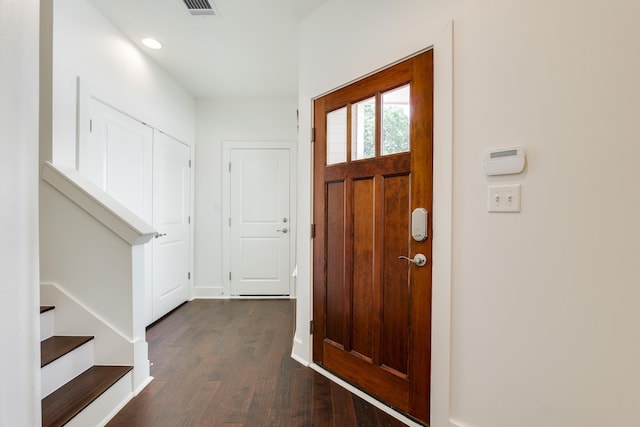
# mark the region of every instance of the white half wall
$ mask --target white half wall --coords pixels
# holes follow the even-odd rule
[[[38,102],[39,0],[30,0],[19,2],[0,0],[0,195],[3,203],[0,212],[0,224],[3,234],[0,241],[0,337],[3,349],[0,353],[0,362],[4,368],[0,374],[0,426],[37,426],[41,422],[40,385],[39,303],[38,168]]]
[[[311,219],[311,151],[307,140],[313,98],[429,46],[449,20],[453,22],[453,137],[452,208],[451,225],[451,353],[447,373],[450,390],[432,411],[449,414],[432,420],[433,427],[568,427],[635,426],[640,418],[640,342],[636,337],[640,318],[640,272],[636,258],[640,250],[640,227],[638,222],[640,169],[634,165],[640,154],[636,121],[640,110],[640,56],[636,54],[640,30],[636,23],[640,4],[624,0],[580,2],[569,0],[515,2],[507,0],[407,1],[330,1],[301,24],[299,178],[298,229],[305,230]],[[523,146],[527,153],[527,169],[520,175],[487,178],[481,163],[487,149]],[[522,212],[514,214],[487,213],[488,184],[517,183],[522,185]],[[299,232],[298,245],[299,289],[307,288],[309,294],[298,293],[298,327],[309,319],[311,276],[311,240]],[[297,358],[308,361],[310,346],[306,332],[296,336]],[[443,89],[436,73],[436,92]]]
[[[195,215],[197,219],[195,227],[195,236],[194,297],[228,297],[223,295],[225,274],[222,270],[223,249],[222,244],[222,214],[223,210],[222,189],[222,141],[297,141],[296,124],[297,101],[295,97],[228,98],[197,100],[196,131],[197,148],[195,158]],[[291,176],[295,187],[295,170]],[[295,210],[294,197],[291,210]]]
[[[76,167],[77,101],[79,97],[84,103],[87,96],[92,96],[146,124],[162,131],[189,145],[193,145],[195,128],[195,99],[149,57],[123,35],[96,9],[85,0],[54,1],[53,84],[53,163],[61,166]],[[78,78],[82,91],[78,92]],[[88,126],[87,122],[79,126]]]

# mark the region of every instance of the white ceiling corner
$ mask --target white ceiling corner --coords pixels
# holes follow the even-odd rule
[[[182,0],[86,0],[93,5],[127,37],[171,75],[187,90],[197,98],[248,96],[276,96],[295,95],[297,91],[298,49],[298,23],[328,0],[209,0],[220,16],[192,16]],[[149,36],[154,37],[163,44],[163,50],[151,51],[143,46],[140,40]]]

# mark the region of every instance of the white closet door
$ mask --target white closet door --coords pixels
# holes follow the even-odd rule
[[[81,143],[79,150],[79,171],[102,189],[144,220],[151,223],[152,215],[152,150],[153,132],[152,128],[92,98],[90,104],[90,137]]]
[[[189,271],[190,259],[190,147],[160,132],[155,130],[153,148],[153,225],[160,236],[153,240],[153,286],[152,321],[156,320],[190,298],[190,275]]]
[[[289,149],[230,149],[230,289],[232,295],[290,295],[289,271],[290,218],[289,193]]]

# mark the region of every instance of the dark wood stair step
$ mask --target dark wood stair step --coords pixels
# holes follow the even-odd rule
[[[41,342],[41,367],[43,367],[68,353],[94,338],[93,336],[53,336]]]
[[[42,427],[62,427],[130,371],[133,367],[127,366],[93,366],[42,400]]]
[[[56,307],[54,306],[40,306],[40,314],[41,314],[48,311],[52,310]]]

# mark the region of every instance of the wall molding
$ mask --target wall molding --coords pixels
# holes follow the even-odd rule
[[[58,167],[49,162],[44,162],[41,178],[108,228],[124,241],[133,246],[148,243],[156,233],[155,229],[145,222],[74,169],[63,167]]]

